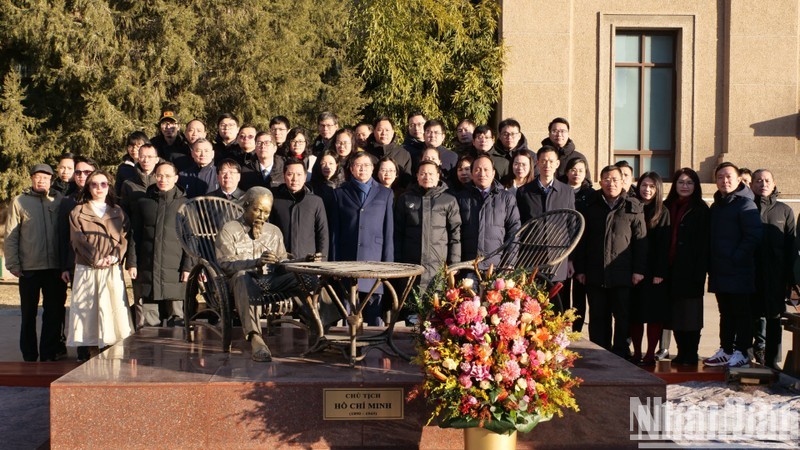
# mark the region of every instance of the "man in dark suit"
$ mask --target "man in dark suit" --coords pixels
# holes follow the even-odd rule
[[[333,258],[337,261],[394,261],[393,234],[393,194],[391,189],[382,186],[372,178],[374,166],[370,157],[366,152],[357,152],[352,157],[350,168],[352,178],[334,191],[333,232]],[[368,325],[384,325],[381,316],[381,299],[382,289],[378,288],[363,312],[364,320]],[[375,281],[361,279],[359,283],[359,292],[369,292]]]
[[[284,183],[283,173],[284,163],[284,158],[276,154],[278,148],[274,136],[267,132],[262,131],[256,134],[255,142],[256,148],[254,152],[255,157],[246,163],[242,168],[240,188],[246,191],[250,188],[256,186],[261,186],[273,189]]]
[[[546,145],[537,151],[537,165],[539,169],[539,176],[532,182],[522,186],[517,191],[517,205],[519,209],[521,222],[524,223],[549,211],[560,209],[575,209],[575,197],[573,189],[556,179],[557,170],[560,164],[557,149]],[[561,264],[553,270],[551,274],[553,282],[564,282],[569,275],[571,263]],[[563,305],[564,308],[569,308],[569,305]]]
[[[225,159],[220,162],[217,172],[218,183],[220,187],[207,195],[227,199],[241,205],[241,200],[246,192],[238,187],[241,177],[241,167],[234,159]]]

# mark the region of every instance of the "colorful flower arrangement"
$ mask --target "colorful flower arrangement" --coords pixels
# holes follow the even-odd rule
[[[574,309],[557,315],[550,301],[560,289],[560,284],[550,289],[532,273],[521,271],[493,276],[490,268],[484,280],[478,273],[478,283],[466,277],[457,285],[451,276],[442,300],[435,292],[425,314],[418,340],[418,356],[413,361],[423,367],[425,381],[408,394],[409,401],[421,395],[434,407],[428,423],[438,417],[440,426],[460,428],[481,427],[497,433],[528,432],[540,422],[550,420],[554,415],[563,416],[563,409],[579,410],[572,391],[582,380],[571,375],[570,369],[578,355],[567,348],[570,342],[580,336],[570,330],[575,317]]]

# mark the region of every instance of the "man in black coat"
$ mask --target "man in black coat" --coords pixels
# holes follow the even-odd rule
[[[186,281],[192,266],[191,258],[181,249],[176,227],[176,218],[178,210],[187,200],[183,192],[176,184],[178,178],[176,166],[169,162],[162,162],[156,167],[154,175],[156,182],[148,188],[144,196],[138,199],[132,207],[131,221],[133,238],[129,243],[126,261],[126,267],[133,282],[134,298],[137,306],[136,329],[146,326],[160,326],[164,320],[168,326],[179,325],[183,317],[183,301]]]
[[[378,161],[385,156],[392,157],[397,164],[399,170],[398,177],[398,184],[401,188],[407,186],[412,180],[412,164],[410,155],[408,151],[395,143],[395,137],[393,123],[389,117],[381,116],[375,122],[373,134],[369,141],[369,148],[366,150],[372,155],[372,159],[373,166],[377,166]]]
[[[557,150],[551,146],[543,146],[537,153],[537,165],[539,169],[539,176],[532,182],[520,187],[517,191],[516,197],[522,223],[539,216],[546,212],[558,209],[575,209],[575,195],[573,189],[554,178],[560,163]],[[561,263],[552,273],[552,282],[564,282],[568,276],[570,263]],[[563,308],[568,309],[570,305],[563,305]]]
[[[181,124],[176,112],[173,108],[169,107],[164,109],[158,122],[159,132],[156,136],[152,137],[150,141],[158,151],[158,156],[164,160],[172,162],[181,166],[186,166],[190,160],[188,157],[190,149],[187,141],[180,128]]]
[[[188,199],[206,195],[218,189],[219,187],[216,168],[213,163],[214,159],[214,152],[213,145],[207,139],[198,139],[194,144],[191,152],[194,163],[187,169],[179,172],[179,177],[178,184],[185,193]]]
[[[708,290],[716,294],[720,317],[720,349],[712,356],[704,360],[704,365],[715,366],[744,367],[749,364],[748,350],[752,344],[752,316],[750,310],[751,295],[756,292],[755,275],[755,253],[762,237],[763,229],[752,191],[740,179],[738,168],[730,162],[723,162],[715,169],[715,179],[718,190],[714,195],[714,201],[710,210],[710,258]]]
[[[557,117],[551,121],[548,127],[548,132],[549,136],[541,141],[542,145],[549,145],[554,147],[558,150],[560,165],[557,173],[557,177],[561,182],[566,182],[566,171],[567,163],[571,160],[579,158],[586,160],[586,157],[575,149],[575,143],[569,138],[570,124],[565,118]],[[588,165],[586,168],[586,180],[592,181]]]
[[[276,154],[278,150],[278,147],[274,136],[267,132],[261,132],[257,133],[255,140],[256,147],[254,153],[255,157],[242,166],[242,172],[240,184],[240,188],[245,191],[255,186],[262,186],[273,190],[284,183],[283,175],[284,163],[284,158]]]
[[[755,203],[759,211],[763,227],[763,238],[756,251],[756,290],[751,303],[754,321],[754,338],[753,351],[756,361],[763,365],[776,369],[781,358],[781,342],[782,338],[781,315],[785,310],[786,293],[795,283],[793,268],[796,257],[794,243],[796,236],[796,223],[793,211],[787,204],[778,201],[778,190],[772,173],[765,169],[758,169],[752,176],[752,189],[755,195]]]
[[[147,188],[155,182],[153,175],[154,170],[160,159],[157,154],[156,148],[151,143],[146,143],[139,148],[138,155],[138,162],[135,167],[135,176],[127,180],[125,180],[121,189],[120,205],[125,212],[130,218],[132,205],[141,197],[143,196]]]
[[[492,160],[487,154],[481,154],[472,162],[472,182],[456,194],[461,216],[461,259],[465,261],[474,259],[479,255],[485,255],[499,248],[520,229],[520,216],[514,195],[502,188],[495,178],[495,172]],[[491,264],[499,264],[502,254],[492,258],[482,260],[479,264],[480,270],[487,270]]]
[[[227,199],[237,204],[241,205],[245,192],[238,187],[241,179],[241,166],[235,161],[231,159],[225,159],[220,162],[218,169],[218,181],[220,188],[207,195]]]
[[[597,192],[587,207],[584,215],[586,222],[585,231],[574,254],[575,278],[586,286],[590,318],[589,332],[591,341],[625,358],[630,357],[628,345],[631,289],[644,278],[647,255],[646,229],[642,204],[622,190],[622,174],[617,166],[606,166],[601,173],[601,191]],[[614,320],[612,346],[612,315]]]
[[[287,251],[297,258],[302,258],[319,252],[322,259],[327,259],[329,248],[329,232],[326,212],[321,198],[311,193],[305,186],[306,172],[302,161],[292,158],[287,161],[283,169],[286,183],[281,185],[274,190],[274,198],[272,211],[269,218],[269,222],[277,226],[282,232]]]

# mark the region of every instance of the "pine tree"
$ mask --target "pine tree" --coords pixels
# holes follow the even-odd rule
[[[381,0],[354,1],[354,13],[349,28],[349,57],[368,86],[366,92],[373,100],[369,116],[388,114],[401,124],[409,112],[419,110],[429,116],[443,119],[452,129],[461,118],[471,118],[480,123],[486,123],[499,97],[502,83],[503,48],[496,38],[499,6],[495,0],[455,0],[444,2],[433,0],[399,0],[392,2]]]
[[[22,102],[25,96],[21,83],[21,78],[18,70],[12,70],[4,77],[0,97],[0,202],[8,201],[31,184],[26,171],[36,163],[42,162],[40,154],[36,151],[37,131],[41,122],[25,114],[25,108]]]

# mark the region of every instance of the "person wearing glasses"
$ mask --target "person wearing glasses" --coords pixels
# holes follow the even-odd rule
[[[70,213],[70,241],[75,254],[75,271],[70,310],[67,345],[71,347],[90,347],[90,353],[95,353],[114,344],[132,334],[132,325],[127,304],[126,289],[120,265],[127,251],[130,234],[130,223],[127,215],[117,203],[110,176],[105,170],[98,169],[89,176],[83,190],[83,202]]]
[[[448,174],[454,168],[458,159],[458,155],[454,152],[443,146],[446,136],[444,124],[442,121],[435,119],[427,120],[424,126],[424,146],[423,151],[429,148],[433,148],[437,150],[439,154],[440,168],[444,177]],[[420,153],[420,161],[425,158]],[[417,161],[417,167],[419,162]]]
[[[631,289],[642,281],[646,272],[647,256],[646,226],[642,204],[623,190],[622,177],[619,166],[607,166],[601,172],[601,190],[597,192],[583,213],[586,221],[585,230],[573,255],[575,279],[586,286],[589,308],[589,333],[591,341],[623,358],[630,358],[629,344]]]
[[[317,118],[318,135],[313,142],[313,144],[309,142],[308,146],[310,149],[314,157],[317,158],[323,154],[325,150],[329,149],[331,145],[332,139],[335,133],[339,128],[339,119],[337,115],[331,112],[326,111],[319,114]]]
[[[120,204],[124,211],[130,215],[130,207],[136,200],[142,196],[148,187],[154,183],[153,172],[160,159],[158,156],[156,148],[150,143],[145,143],[138,149],[138,162],[135,167],[135,176],[125,181],[120,191]]]
[[[566,169],[570,160],[581,158],[588,161],[584,155],[575,149],[575,145],[569,136],[570,129],[570,125],[566,118],[556,117],[548,124],[548,137],[542,140],[541,144],[555,147],[558,151],[560,164],[557,174],[557,179],[563,182],[567,181]],[[585,178],[590,183],[592,182],[591,173],[587,165]]]
[[[239,120],[233,113],[223,113],[218,117],[217,124],[217,135],[213,143],[213,147],[216,154],[215,163],[229,157],[234,152],[237,145],[236,139],[239,132]]]
[[[221,161],[217,170],[219,188],[207,195],[222,198],[233,201],[235,203],[241,205],[242,198],[246,192],[239,188],[240,181],[242,177],[242,168],[239,163],[231,159],[226,159]]]
[[[424,126],[427,121],[427,117],[420,111],[412,111],[407,117],[406,130],[403,139],[403,147],[411,156],[413,168],[416,168],[421,158],[421,154],[424,149],[425,145]]]
[[[241,165],[244,165],[256,158],[254,152],[256,148],[256,144],[255,139],[257,135],[257,131],[255,127],[250,125],[243,125],[239,130],[236,137],[236,144],[228,147],[223,154],[215,158],[215,163],[218,167],[222,160],[227,159],[232,159]]]
[[[274,136],[268,132],[262,131],[256,134],[255,142],[256,148],[254,154],[255,158],[247,162],[242,168],[241,178],[239,186],[244,192],[252,187],[257,186],[262,186],[271,189],[275,188],[284,183],[283,174],[284,158],[277,154],[278,148]]]
[[[527,140],[521,130],[521,126],[519,122],[511,117],[500,122],[498,128],[499,132],[498,137],[493,148],[488,151],[494,163],[498,180],[504,179],[511,171],[512,154],[517,151],[523,149],[528,149]]]
[[[147,189],[146,194],[133,205],[131,217],[132,237],[127,254],[126,267],[131,278],[138,315],[135,323],[136,329],[146,326],[180,326],[183,319],[183,301],[186,281],[193,264],[190,257],[184,252],[181,246],[175,244],[179,239],[176,228],[176,218],[179,208],[188,201],[182,190],[176,186],[178,178],[176,166],[169,162],[162,162],[155,168],[154,175],[156,182]]]
[[[181,122],[174,107],[165,107],[157,124],[158,128],[158,134],[149,140],[157,150],[159,157],[165,160],[179,163],[180,164],[188,164],[190,148],[189,144],[181,130]]]
[[[73,176],[72,186],[68,195],[62,198],[58,213],[58,231],[59,257],[61,272],[61,279],[68,285],[72,281],[75,265],[75,255],[70,243],[70,226],[69,219],[71,211],[80,203],[83,190],[87,180],[91,174],[97,168],[97,164],[94,160],[80,156],[75,158],[75,169]],[[89,360],[89,351],[88,347],[79,346],[77,350],[78,362]],[[66,335],[63,340],[66,341]]]
[[[287,139],[287,148],[286,159],[294,158],[299,160],[303,163],[307,173],[307,181],[310,180],[311,174],[317,159],[312,150],[311,143],[309,139],[309,135],[305,129],[300,127],[295,127],[288,132]]]
[[[394,248],[393,244],[394,228],[393,203],[394,197],[392,190],[383,186],[373,178],[374,166],[372,158],[368,153],[359,151],[351,156],[349,164],[351,178],[334,191],[334,204],[331,226],[333,230],[332,254],[334,261],[394,261]],[[379,287],[363,311],[364,322],[368,325],[383,326],[381,299],[382,287]],[[358,283],[359,292],[366,296],[374,284],[374,280],[362,279]]]
[[[288,132],[291,128],[289,119],[281,114],[272,118],[269,123],[269,132],[274,139],[279,155],[284,156],[285,154],[285,144]]]

